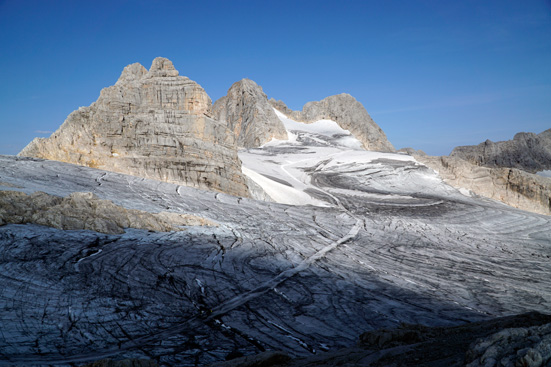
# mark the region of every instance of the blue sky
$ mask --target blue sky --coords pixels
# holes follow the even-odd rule
[[[454,146],[510,139],[519,131],[540,132],[551,127],[551,2],[547,0],[471,0],[288,1],[120,1],[54,1],[0,0],[0,154],[16,154],[35,137],[49,136],[74,109],[89,105],[97,99],[102,88],[113,85],[126,65],[139,61],[148,69],[156,56],[170,58],[179,72],[202,85],[214,101],[224,95],[233,82],[247,77],[261,85],[268,96],[283,100],[292,109],[301,109],[306,102],[345,92],[359,100],[397,148],[410,146],[434,155],[447,155]]]

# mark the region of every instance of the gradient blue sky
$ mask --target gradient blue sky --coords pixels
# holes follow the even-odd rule
[[[89,105],[97,99],[102,88],[113,85],[126,65],[139,61],[148,69],[156,56],[170,58],[179,72],[202,85],[214,101],[224,95],[233,82],[247,77],[261,85],[268,96],[283,100],[290,108],[299,109],[307,102],[346,91],[359,100],[397,148],[410,146],[434,155],[446,155],[454,146],[510,139],[519,131],[540,132],[551,127],[551,2],[547,0],[529,0],[341,1],[121,1],[54,1],[0,0],[0,154],[15,154],[36,136],[49,136],[74,109]]]

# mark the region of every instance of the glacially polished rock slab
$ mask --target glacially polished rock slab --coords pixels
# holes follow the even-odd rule
[[[313,195],[326,205],[287,205],[243,198],[52,161],[2,156],[0,160],[0,181],[7,189],[63,196],[85,189],[128,209],[194,214],[220,223],[220,227],[190,227],[184,232],[153,232],[129,229],[122,235],[108,235],[90,231],[66,231],[30,224],[0,226],[0,322],[0,364],[77,364],[105,358],[154,358],[161,365],[201,365],[225,359],[234,350],[248,355],[267,350],[282,350],[295,357],[352,345],[363,332],[384,327],[395,327],[403,322],[436,326],[453,325],[532,310],[547,311],[551,305],[551,287],[547,279],[551,271],[551,225],[549,217],[521,211],[489,200],[465,196],[442,182],[434,172],[406,156],[388,155],[356,164],[340,164],[338,154],[333,161],[307,172],[307,161],[288,170],[310,174],[319,192]],[[284,153],[306,151],[282,146],[249,152],[273,159]]]

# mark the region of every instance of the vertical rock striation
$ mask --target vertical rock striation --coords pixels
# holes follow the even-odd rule
[[[237,137],[237,142],[238,146],[247,148],[258,147],[274,138],[284,140],[288,139],[287,133],[285,128],[275,113],[261,87],[253,81],[249,79],[242,79],[232,85],[228,91],[227,95],[216,101],[213,106],[212,111],[214,118],[221,122],[226,124],[228,128],[234,132]]]
[[[455,187],[471,190],[475,194],[501,201],[508,205],[524,210],[547,215],[551,215],[551,179],[543,177],[514,168],[493,168],[478,166],[463,159],[451,156],[436,157],[423,155],[415,155],[416,159],[438,172],[445,182]]]
[[[512,140],[497,142],[487,141],[475,146],[460,146],[453,149],[450,156],[432,157],[420,154],[414,151],[410,151],[418,160],[439,172],[443,179],[452,186],[465,188],[477,194],[501,201],[514,207],[542,214],[551,215],[551,179],[533,174],[537,172],[551,169],[551,128],[539,134],[521,132],[516,134]]]
[[[249,196],[241,170],[241,163],[238,157],[235,138],[225,125],[209,117],[208,112],[211,106],[211,99],[200,85],[184,76],[180,76],[170,60],[158,57],[154,60],[149,71],[138,63],[127,66],[114,86],[103,89],[98,100],[88,107],[82,107],[70,114],[61,127],[48,138],[36,138],[20,152],[20,156],[34,157],[61,161],[206,189],[224,192],[235,195]]]
[[[388,140],[384,132],[371,118],[361,103],[349,94],[343,93],[338,95],[330,96],[320,101],[309,102],[304,105],[302,111],[292,111],[281,101],[270,100],[271,105],[293,120],[309,123],[324,119],[333,120],[342,128],[351,132],[353,136],[361,142],[366,150],[371,150],[387,152],[394,152],[395,148]]]

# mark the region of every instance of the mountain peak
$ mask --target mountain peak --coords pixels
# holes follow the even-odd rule
[[[147,70],[144,66],[139,63],[134,63],[125,67],[122,72],[117,82],[117,84],[125,82],[129,82],[141,79],[147,72]]]
[[[159,57],[154,60],[148,72],[139,62],[126,66],[115,86],[103,88],[97,101],[90,106],[81,108],[73,112],[55,133],[49,138],[35,139],[21,151],[19,155],[60,161],[170,182],[247,197],[248,191],[240,169],[241,163],[238,158],[235,138],[225,125],[205,115],[212,103],[210,98],[200,85],[186,77],[180,76],[170,60]]]
[[[153,61],[151,66],[149,70],[149,75],[159,77],[174,77],[179,75],[178,71],[175,68],[173,64],[169,59],[162,57],[156,57]]]
[[[238,146],[248,148],[257,147],[273,139],[288,139],[287,133],[283,125],[273,110],[269,103],[266,95],[263,91],[262,87],[252,80],[247,78],[244,78],[232,84],[228,91],[227,95],[219,99],[213,104],[212,111],[215,119],[227,125],[230,130],[234,132],[237,137]]]

